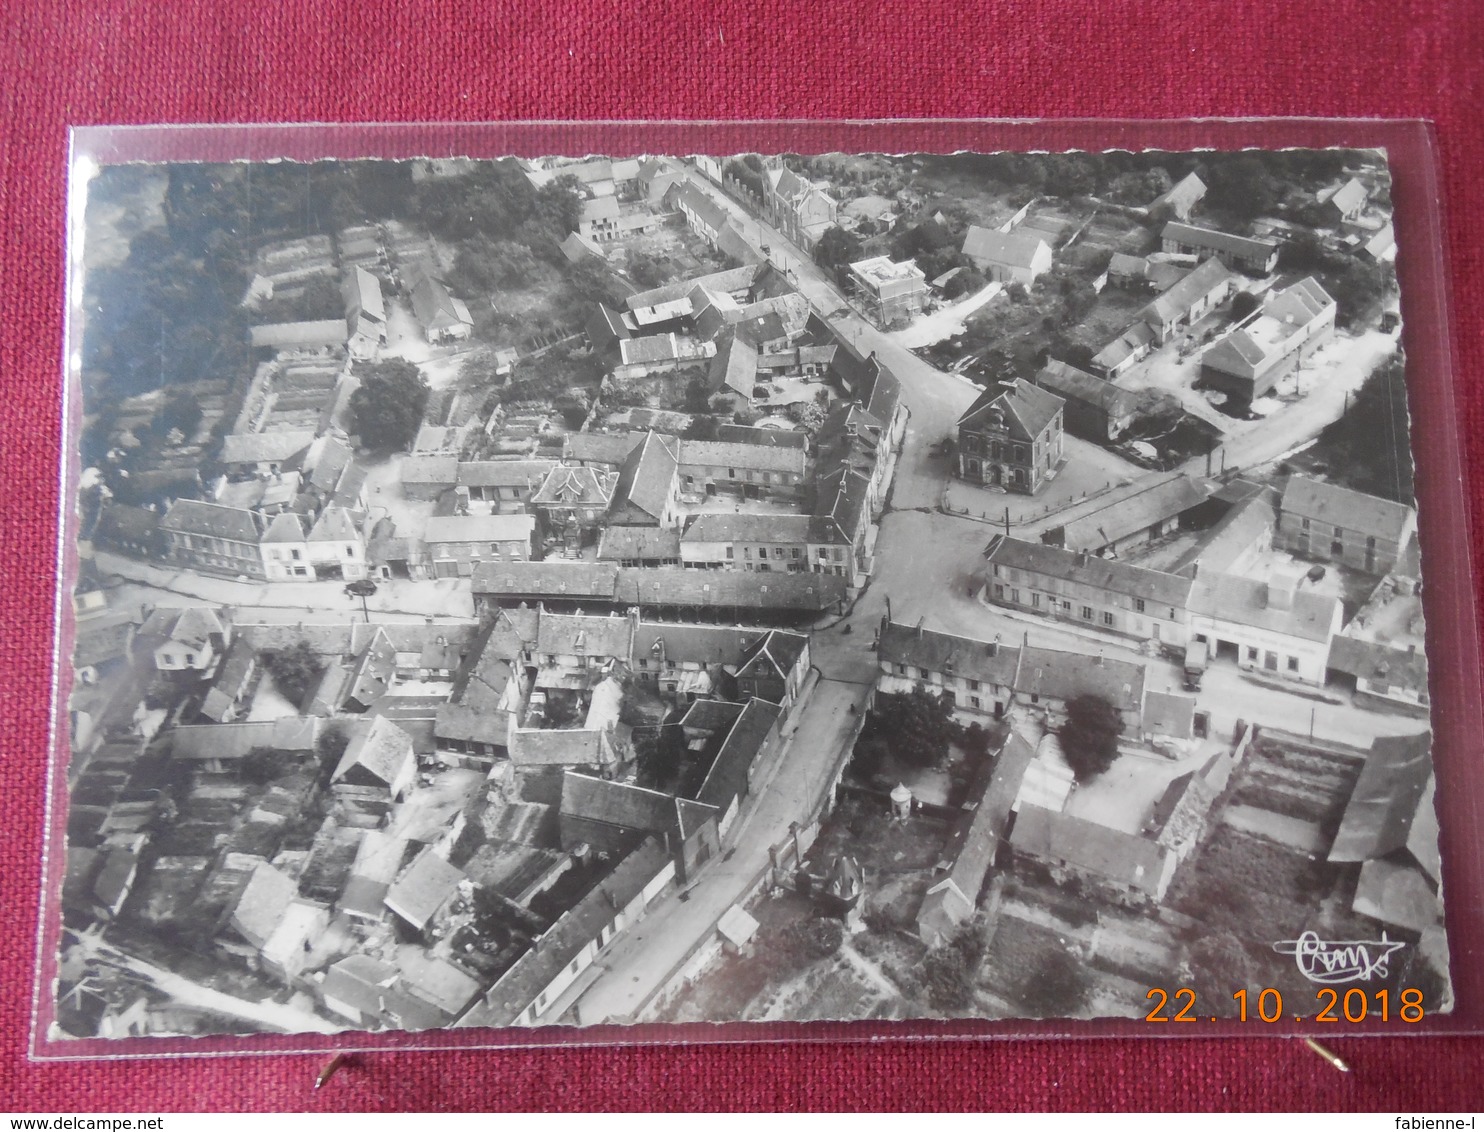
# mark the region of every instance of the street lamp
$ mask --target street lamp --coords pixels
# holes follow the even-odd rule
[[[359,597],[362,603],[364,620],[369,624],[369,611],[367,605],[367,599],[378,592],[378,587],[374,580],[367,578],[362,578],[349,583],[343,588],[346,594],[353,597]]]

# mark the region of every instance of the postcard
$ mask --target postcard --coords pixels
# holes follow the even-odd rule
[[[103,163],[80,188],[80,396],[64,844],[50,1038],[81,1039],[679,1023],[954,1019],[1415,1020],[1450,1010],[1418,527],[1389,167],[1381,150],[1118,151]]]

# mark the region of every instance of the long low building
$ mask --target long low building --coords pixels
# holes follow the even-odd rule
[[[719,570],[693,570],[671,567],[623,567],[603,562],[561,562],[482,563],[474,568],[472,587],[476,604],[483,614],[506,605],[541,601],[551,608],[624,609],[634,607],[677,610],[726,616],[729,620],[774,618],[811,620],[825,610],[840,609],[847,593],[847,578],[821,573],[767,573]]]

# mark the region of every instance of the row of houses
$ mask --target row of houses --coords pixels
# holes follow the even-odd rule
[[[1241,573],[1268,547],[1312,559],[1337,562],[1369,574],[1391,572],[1415,535],[1415,512],[1409,507],[1300,476],[1291,476],[1279,501],[1259,492],[1241,503],[1171,570],[1156,570],[1079,550],[996,536],[987,547],[982,600],[1181,650],[1192,640],[1205,645],[1209,655],[1228,656],[1241,666],[1315,684],[1325,683],[1331,646],[1343,623],[1339,598],[1315,590],[1296,574],[1270,571],[1261,579]]]

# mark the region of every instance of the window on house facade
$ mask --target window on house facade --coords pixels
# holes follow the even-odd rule
[[[1256,647],[1248,646],[1246,650],[1246,656],[1248,661],[1253,662],[1257,662],[1259,658],[1259,649]]]
[[[896,666],[898,674],[905,675],[907,674],[907,665],[899,663]]]
[[[1020,603],[1021,599],[1020,596],[1020,592],[1018,588],[1012,588],[1010,591],[1010,600],[1014,603]]]
[[[1005,588],[1003,584],[996,583],[994,586],[994,595],[996,599],[1003,600],[1005,595]]]
[[[1299,658],[1292,656],[1286,657],[1287,670],[1291,672],[1299,672]]]
[[[982,707],[980,697],[971,695],[970,700],[971,705],[976,709]]]
[[[1031,604],[1033,608],[1040,608],[1041,604],[1041,594],[1032,591],[1031,596]]]
[[[1114,614],[1110,611],[1104,611],[1102,615],[1102,621],[1104,625],[1111,626],[1115,624]]]
[[[1089,621],[1093,619],[1094,612],[1091,606],[1081,606],[1081,618]]]
[[[354,557],[355,552],[353,546],[349,545],[345,545],[345,554],[347,558]]]
[[[1134,607],[1136,612],[1143,613],[1145,612],[1145,603],[1144,599],[1135,598],[1134,601]]]
[[[925,668],[919,668],[919,677],[925,680],[930,679],[931,674],[929,670]]]
[[[1306,531],[1310,529],[1310,520],[1307,518],[1301,518],[1301,528]]]
[[[728,545],[725,549],[725,557],[729,560],[734,559],[734,547]]]
[[[969,679],[967,682],[968,688],[973,691],[978,691],[980,688],[980,681],[973,679]]]

